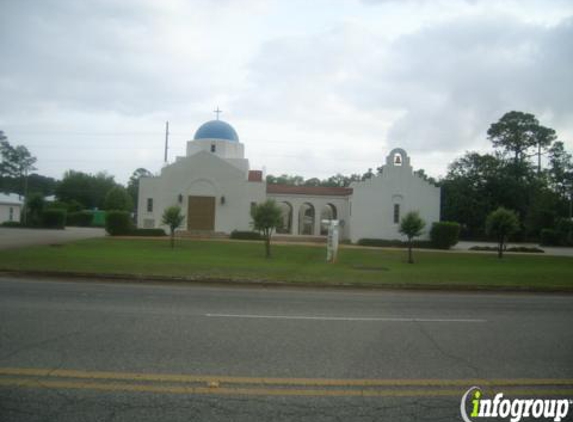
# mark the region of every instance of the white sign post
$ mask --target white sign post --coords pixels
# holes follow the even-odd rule
[[[322,223],[328,225],[327,246],[327,262],[332,263],[336,262],[338,248],[339,238],[339,220],[323,220]]]

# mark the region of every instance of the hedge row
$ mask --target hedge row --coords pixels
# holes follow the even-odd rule
[[[67,219],[67,226],[87,227],[91,226],[93,222],[94,216],[93,212],[88,210],[82,210],[84,211],[73,212],[69,213]]]
[[[231,239],[248,240],[261,240],[262,238],[261,234],[259,232],[251,231],[245,231],[233,230],[230,236]]]
[[[106,217],[105,228],[108,233],[113,236],[118,236],[129,235],[135,228],[131,219],[130,213],[126,211],[108,211]]]
[[[372,238],[363,238],[358,240],[357,244],[362,246],[381,247],[393,247],[404,248],[408,247],[408,243],[397,239],[392,240]],[[415,248],[431,248],[433,247],[430,241],[424,240],[414,240],[411,245]]]

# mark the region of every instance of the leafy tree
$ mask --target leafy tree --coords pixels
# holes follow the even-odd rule
[[[102,209],[104,206],[105,197],[109,190],[116,186],[113,176],[111,176],[103,172],[93,175],[76,171],[70,170],[65,173],[63,178],[56,188],[56,195],[59,200],[66,202],[70,202],[74,200],[80,203],[84,208],[89,209],[98,208]]]
[[[321,185],[321,183],[320,179],[316,178],[309,178],[311,179],[307,179],[304,183],[305,186],[314,186],[316,187]]]
[[[36,169],[34,165],[37,160],[28,150],[24,145],[12,146],[9,142],[3,131],[0,131],[0,155],[1,159],[0,166],[0,176],[5,177],[9,177],[19,179],[22,187],[24,196],[28,197],[28,173]],[[24,223],[26,223],[27,213],[25,203],[24,208]]]
[[[57,181],[53,178],[44,176],[34,173],[27,175],[27,187],[28,192],[36,192],[41,193],[45,196],[52,195],[54,194]],[[0,176],[0,191],[16,193],[20,195],[25,195],[24,189],[25,187],[20,177],[4,176],[5,177]]]
[[[170,243],[172,250],[174,247],[174,237],[175,231],[183,222],[185,218],[182,214],[181,208],[178,206],[172,206],[165,209],[162,218],[162,224],[167,225],[170,230]]]
[[[251,214],[253,221],[254,228],[262,234],[265,244],[266,258],[271,258],[271,253],[270,245],[271,243],[271,237],[273,230],[274,230],[282,225],[282,214],[281,209],[274,200],[268,200],[263,203],[255,205],[251,210]]]
[[[419,177],[423,180],[428,182],[434,185],[437,185],[437,183],[436,179],[430,176],[425,173],[425,170],[421,169],[417,169],[419,170],[415,170],[413,173]]]
[[[556,192],[565,200],[569,200],[569,218],[573,217],[571,213],[571,204],[573,200],[573,162],[572,155],[565,150],[563,142],[556,141],[549,150],[549,162],[550,166],[548,172],[550,187]]]
[[[542,126],[533,114],[515,111],[511,111],[503,115],[498,122],[492,124],[487,132],[488,137],[492,142],[494,147],[500,148],[505,152],[513,155],[514,163],[522,161],[528,156],[528,152],[532,147],[537,147],[538,163],[538,174],[541,169],[540,159],[542,150],[548,147],[556,139],[555,130]]]
[[[374,174],[372,170],[372,168],[369,168],[367,172],[366,172],[362,175],[361,180],[364,181],[370,179],[374,176]]]
[[[25,212],[25,224],[32,226],[37,226],[41,224],[42,220],[42,213],[44,210],[46,204],[42,195],[38,193],[33,193],[26,198],[25,207],[24,214]]]
[[[133,203],[131,198],[126,189],[119,185],[110,189],[105,196],[104,205],[104,210],[115,210],[132,211],[133,207]]]
[[[0,176],[22,177],[31,171],[35,169],[34,165],[37,160],[28,150],[24,145],[12,146],[9,142],[3,131],[0,131],[0,155],[2,159],[0,166]]]
[[[491,213],[490,213],[486,221],[486,233],[491,236],[495,236],[498,244],[498,258],[502,259],[504,248],[509,236],[515,233],[519,230],[519,221],[517,215],[512,211],[502,207],[500,207]]]
[[[136,210],[137,208],[138,201],[139,183],[140,179],[144,177],[151,177],[154,175],[150,171],[144,168],[137,168],[131,175],[127,185],[127,190],[132,199],[133,205],[134,203]]]
[[[420,217],[418,211],[410,211],[401,220],[399,228],[399,232],[407,237],[408,243],[408,263],[414,263],[413,259],[412,250],[412,242],[413,238],[421,235],[426,224],[424,220]]]

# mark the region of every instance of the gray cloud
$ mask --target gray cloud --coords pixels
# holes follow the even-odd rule
[[[511,109],[528,111],[550,120],[542,122],[548,126],[566,124],[573,111],[573,87],[569,82],[569,69],[573,68],[573,45],[566,40],[573,39],[573,19],[565,20],[553,28],[524,23],[507,16],[466,18],[432,27],[401,37],[390,43],[358,26],[348,25],[308,38],[279,39],[266,44],[251,65],[251,84],[254,88],[238,99],[237,103],[249,103],[248,110],[256,110],[265,118],[272,118],[273,104],[281,104],[282,118],[295,118],[298,125],[315,126],[325,124],[331,130],[338,128],[351,134],[368,136],[360,131],[360,122],[346,121],[329,112],[329,103],[336,102],[373,116],[395,115],[386,138],[389,143],[398,143],[415,151],[454,151],[470,148],[484,136],[489,125]]]

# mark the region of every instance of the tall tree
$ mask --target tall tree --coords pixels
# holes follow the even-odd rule
[[[37,160],[24,145],[12,146],[9,142],[3,131],[0,131],[0,155],[2,159],[0,166],[0,176],[22,177],[35,169],[34,165]]]
[[[562,199],[569,202],[568,210],[568,217],[573,218],[573,159],[571,154],[566,151],[563,142],[556,141],[549,150],[549,168],[548,173],[550,186]]]
[[[492,142],[494,147],[499,148],[505,152],[512,155],[516,165],[527,157],[529,150],[537,146],[538,164],[538,173],[541,169],[541,158],[542,150],[548,147],[556,139],[555,130],[542,126],[533,114],[516,111],[510,111],[502,116],[498,122],[492,124],[487,132],[488,137]]]
[[[138,201],[139,183],[141,178],[146,177],[151,177],[154,175],[150,171],[144,168],[137,168],[131,175],[127,185],[127,190],[132,199],[136,209],[137,207]]]

